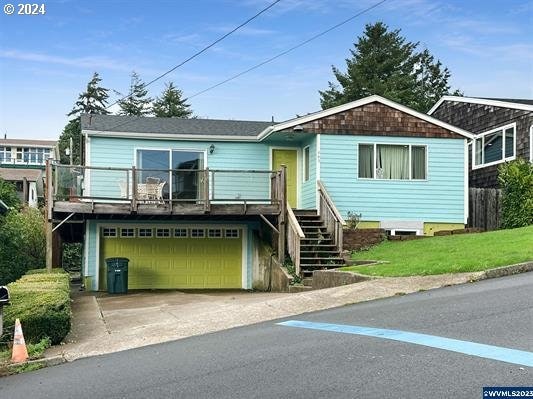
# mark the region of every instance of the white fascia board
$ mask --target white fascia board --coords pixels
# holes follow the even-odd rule
[[[425,114],[419,112],[390,100],[377,95],[373,95],[371,96],[321,111],[298,118],[293,119],[273,126],[269,132],[264,131],[260,135],[264,135],[263,138],[274,132],[286,129],[300,124],[304,124],[320,118],[326,117],[338,113],[363,106],[373,102],[377,102],[411,115],[415,117],[436,125],[470,139],[474,137],[472,133],[449,124]]]
[[[258,136],[241,136],[219,135],[207,135],[185,134],[172,134],[150,133],[118,132],[95,130],[89,130],[85,129],[81,132],[90,136],[119,137],[164,140],[170,139],[175,140],[202,141],[247,141],[254,142],[258,141]]]
[[[428,111],[428,115],[432,115],[440,106],[444,101],[449,101],[478,104],[498,107],[515,109],[529,111],[533,112],[533,105],[522,104],[497,100],[484,99],[471,97],[451,96],[444,96]]]

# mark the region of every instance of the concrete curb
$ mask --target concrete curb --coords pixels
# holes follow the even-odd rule
[[[486,279],[496,278],[508,276],[516,274],[529,272],[533,271],[533,261],[529,262],[525,262],[517,264],[490,269],[483,271],[479,277],[474,281],[478,281]]]
[[[15,370],[18,368],[22,368],[31,366],[36,365],[41,366],[37,368],[43,368],[51,366],[55,366],[67,362],[67,360],[62,356],[54,356],[50,357],[44,357],[42,358],[19,363],[10,363],[6,364],[4,368],[6,374],[1,374],[4,375],[15,374],[19,374],[27,372],[23,370],[18,372]]]

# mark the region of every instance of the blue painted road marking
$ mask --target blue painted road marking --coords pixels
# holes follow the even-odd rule
[[[460,340],[453,339],[430,335],[403,331],[366,327],[336,324],[310,322],[294,320],[284,321],[277,325],[333,332],[366,336],[387,339],[431,347],[484,358],[533,367],[533,352],[524,351]]]

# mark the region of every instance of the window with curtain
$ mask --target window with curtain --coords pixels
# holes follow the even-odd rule
[[[411,178],[414,179],[422,180],[426,179],[426,147],[422,146],[411,146]]]
[[[374,178],[374,145],[368,144],[359,144],[358,160],[358,164],[359,178]]]
[[[427,176],[426,168],[427,162],[426,146],[408,145],[369,144],[360,144],[358,151],[358,174],[359,178],[399,180],[425,180]]]
[[[399,145],[380,145],[379,143],[376,147],[376,178],[383,179],[409,179],[409,146]]]

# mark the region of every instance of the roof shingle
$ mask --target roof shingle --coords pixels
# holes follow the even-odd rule
[[[120,116],[116,115],[92,115],[84,114],[81,118],[81,126],[83,130],[138,133],[149,134],[175,134],[207,136],[217,135],[218,136],[256,136],[267,127],[272,125],[273,122],[206,119],[159,118],[155,117]]]

